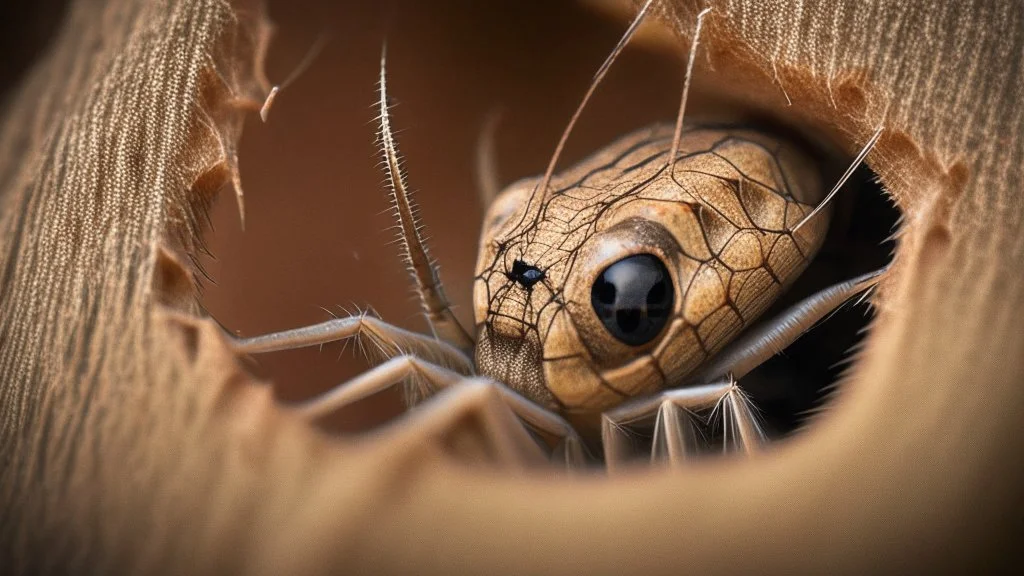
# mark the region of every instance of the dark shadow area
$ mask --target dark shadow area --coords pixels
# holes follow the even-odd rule
[[[12,1],[0,3],[0,73],[0,105],[6,102],[11,90],[19,84],[32,64],[44,51],[57,32],[67,9],[67,0],[40,0],[33,2],[16,2]]]

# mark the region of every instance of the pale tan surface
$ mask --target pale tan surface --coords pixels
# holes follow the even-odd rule
[[[0,451],[0,555],[7,571],[284,572],[664,573],[809,570],[955,569],[1007,552],[1021,521],[1024,332],[1019,325],[1022,291],[1021,166],[1024,161],[1020,61],[1024,47],[1023,18],[1012,2],[952,8],[924,3],[897,13],[851,3],[837,8],[738,2],[721,5],[706,22],[705,44],[717,74],[698,82],[750,87],[749,98],[823,130],[852,153],[887,111],[888,132],[869,159],[907,214],[894,270],[883,286],[879,318],[857,370],[835,406],[813,429],[774,453],[680,473],[640,472],[611,480],[489,471],[442,455],[454,452],[487,460],[489,442],[473,418],[354,440],[326,438],[274,405],[268,389],[251,384],[241,365],[228,355],[211,323],[172,319],[153,304],[189,297],[175,265],[157,266],[157,242],[180,234],[186,247],[194,240],[184,205],[197,200],[193,182],[222,159],[215,133],[233,142],[239,116],[201,64],[210,53],[218,71],[249,70],[246,59],[232,67],[216,39],[234,30],[227,5],[200,2],[173,10],[152,2],[127,13],[84,2],[75,10],[59,44],[8,111],[0,141],[2,264],[0,271]],[[225,75],[238,94],[260,94],[249,74]],[[772,84],[772,57],[793,108]],[[239,41],[238,55],[252,55],[252,43]],[[691,6],[679,16],[685,27],[697,10]]]

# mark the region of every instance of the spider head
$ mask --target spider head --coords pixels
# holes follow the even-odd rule
[[[669,167],[672,128],[661,125],[629,135],[553,179],[547,190],[539,191],[540,178],[516,182],[493,202],[486,215],[474,289],[477,371],[502,381],[536,402],[564,413],[598,413],[632,397],[681,384],[686,375],[720,349],[774,300],[788,282],[800,273],[824,235],[825,225],[804,226],[796,235],[786,230],[811,208],[801,192],[820,188],[777,141],[744,132],[696,128],[684,134],[678,160]]]

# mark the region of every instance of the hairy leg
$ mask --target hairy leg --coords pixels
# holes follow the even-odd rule
[[[399,355],[337,386],[316,398],[296,405],[295,409],[310,419],[322,418],[340,409],[397,386],[402,386],[408,404],[415,405],[447,390],[463,388],[469,383],[490,388],[489,394],[499,399],[515,417],[511,421],[556,461],[570,467],[582,466],[586,461],[586,455],[579,437],[569,424],[560,417],[537,405],[508,388],[489,379],[472,378],[412,355]],[[518,433],[508,432],[514,438]]]
[[[254,354],[321,345],[354,338],[371,359],[384,360],[404,354],[410,354],[466,375],[473,373],[472,362],[464,353],[449,344],[433,337],[413,332],[391,325],[368,313],[334,319],[308,326],[246,338],[226,334],[232,345],[238,352]]]
[[[610,471],[628,461],[636,452],[636,429],[650,426],[653,418],[653,438],[650,450],[650,459],[680,466],[698,449],[702,424],[721,422],[723,450],[735,449],[748,454],[756,450],[764,439],[751,404],[736,381],[791,344],[818,322],[856,295],[875,286],[882,269],[829,287],[799,302],[775,317],[752,328],[718,354],[683,387],[667,390],[659,394],[627,403],[602,415],[602,437],[606,462]],[[710,416],[703,423],[697,412],[711,410]]]
[[[405,444],[410,451],[421,451],[424,445],[452,447],[457,446],[460,454],[473,454],[478,460],[511,469],[525,469],[544,465],[550,458],[550,453],[527,429],[503,400],[500,386],[489,380],[477,378],[468,378],[438,393],[416,410],[379,432],[393,444]]]
[[[874,287],[885,267],[826,288],[798,302],[775,316],[752,327],[717,354],[701,369],[688,380],[692,385],[714,381],[728,374],[735,379],[741,378],[773,356],[781,352],[816,324],[855,296]]]
[[[763,443],[763,435],[747,399],[734,380],[726,379],[712,384],[668,390],[656,395],[623,405],[602,415],[602,440],[607,468],[610,472],[633,459],[638,452],[637,429],[649,427],[653,418],[653,438],[650,449],[650,461],[676,465],[684,464],[699,448],[701,437],[700,428],[711,421],[721,420],[723,431],[723,450],[735,449],[747,454],[754,452]],[[703,411],[710,411],[708,418],[701,418],[698,414]]]

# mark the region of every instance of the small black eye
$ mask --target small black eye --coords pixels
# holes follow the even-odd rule
[[[664,264],[657,258],[649,254],[640,254],[627,257],[612,264],[602,272],[592,287],[592,305],[598,317],[609,332],[617,339],[626,344],[636,346],[648,343],[660,334],[672,312],[674,293],[671,277]]]

